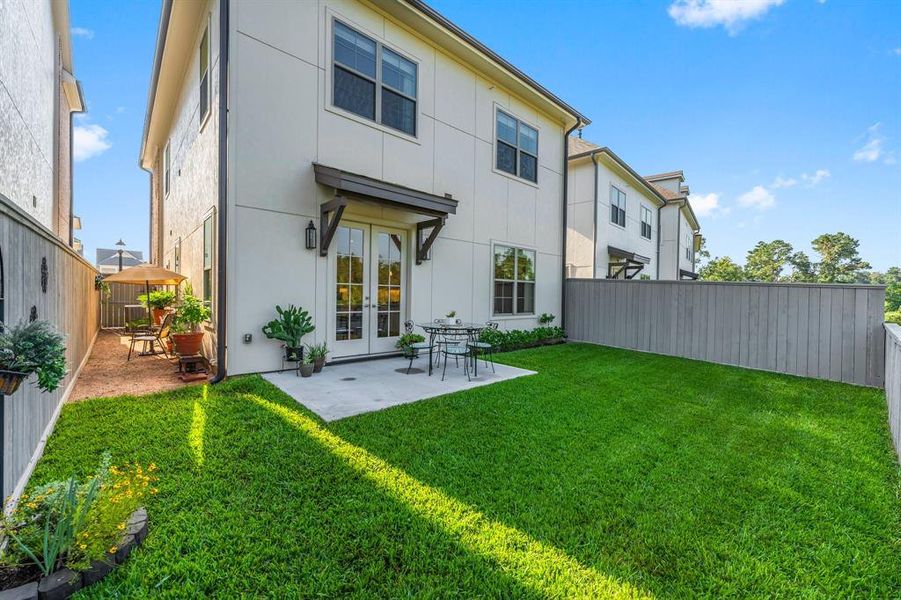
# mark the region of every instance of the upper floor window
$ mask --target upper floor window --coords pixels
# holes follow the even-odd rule
[[[163,158],[163,189],[164,197],[168,195],[170,188],[171,155],[170,144],[168,141],[164,149]]]
[[[652,217],[651,210],[645,206],[641,206],[641,213],[640,232],[641,236],[647,239],[651,239],[652,235],[652,230],[651,221]]]
[[[500,110],[497,110],[496,123],[496,168],[500,170],[533,182],[537,182],[538,131],[534,128]]]
[[[620,226],[625,227],[626,221],[626,193],[614,186],[611,186],[610,191],[611,222]]]
[[[401,55],[338,21],[334,21],[333,74],[333,104],[337,107],[413,136],[417,130],[417,65]]]
[[[199,48],[199,74],[200,122],[202,126],[210,110],[210,76],[209,78],[210,63],[209,24],[204,31]]]
[[[494,315],[515,314],[535,314],[535,251],[500,245],[495,245],[494,250],[494,282],[493,311]]]

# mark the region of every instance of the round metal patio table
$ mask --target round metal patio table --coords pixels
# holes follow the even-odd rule
[[[416,324],[429,335],[429,364],[428,375],[431,376],[433,364],[433,352],[436,336],[451,333],[459,335],[464,334],[471,340],[477,339],[480,333],[489,327],[486,323],[464,322],[457,324],[450,324],[438,322]],[[474,375],[477,376],[477,360],[476,362]]]

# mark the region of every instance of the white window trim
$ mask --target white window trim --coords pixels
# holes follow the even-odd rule
[[[643,239],[649,241],[653,239],[653,211],[645,204],[641,203],[640,206],[639,222],[640,236]],[[643,218],[646,211],[649,218],[648,222],[650,234],[649,236],[644,236],[642,232]]]
[[[327,9],[325,55],[326,61],[323,106],[325,110],[332,113],[372,128],[418,145],[422,145],[420,137],[425,116],[421,109],[422,100],[421,95],[422,90],[421,81],[421,60],[413,54],[394,45],[360,24],[330,9]],[[412,136],[400,130],[387,126],[376,120],[371,120],[334,105],[333,73],[334,63],[333,59],[334,41],[334,24],[336,20],[347,26],[372,39],[380,46],[387,48],[416,65],[417,72],[416,85],[416,135]],[[377,52],[376,69],[376,118],[379,118],[380,98],[381,52]]]
[[[624,205],[622,209],[624,214],[624,224],[622,225],[612,220],[609,208],[613,206],[612,200],[610,197],[610,193],[608,190],[608,212],[607,219],[610,224],[621,229],[625,230],[628,222],[628,213],[626,207],[628,204],[628,198],[627,193],[618,186],[612,183],[610,185],[610,190],[615,189],[622,193],[624,199],[623,201]]]
[[[163,165],[163,177],[162,181],[163,197],[167,198],[171,189],[171,140],[167,140],[163,150],[163,157],[162,161]]]
[[[540,314],[538,310],[538,300],[537,285],[539,277],[538,264],[539,251],[535,247],[509,242],[492,240],[490,244],[490,264],[491,280],[489,292],[490,312],[492,318],[503,319],[527,319],[534,318]],[[495,250],[496,246],[511,248],[533,252],[535,256],[534,267],[535,302],[532,313],[495,313],[494,307],[495,295]],[[514,280],[514,295],[513,306],[515,311],[516,305],[515,284],[517,280]]]
[[[508,108],[496,102],[492,102],[492,117],[493,121],[492,128],[493,135],[492,140],[492,145],[491,168],[494,173],[532,187],[539,189],[540,173],[541,169],[540,158],[540,144],[541,136],[539,127]],[[497,145],[498,141],[497,122],[497,115],[498,111],[502,112],[515,119],[534,129],[538,137],[538,148],[539,152],[535,154],[536,160],[536,182],[530,180],[497,168]]]
[[[207,48],[207,110],[205,114],[200,115],[199,131],[203,131],[207,122],[209,121],[212,113],[212,37],[212,15],[208,14],[206,29],[207,41],[208,39]],[[199,46],[204,34],[201,34],[200,42],[198,44],[198,56],[199,54]],[[199,109],[199,99],[198,97],[198,111]],[[198,90],[200,82],[198,80]]]

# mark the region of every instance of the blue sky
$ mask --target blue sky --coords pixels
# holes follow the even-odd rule
[[[786,0],[639,2],[430,0],[434,7],[594,120],[583,137],[612,149],[643,174],[683,169],[712,255],[728,255],[742,263],[745,252],[760,240],[784,239],[809,253],[810,240],[824,232],[844,231],[860,240],[861,253],[877,270],[901,264],[901,2],[888,1]],[[81,158],[76,164],[76,213],[83,217],[85,253],[92,260],[96,246],[109,246],[121,236],[131,248],[147,251],[148,179],[137,163],[159,8],[159,0],[122,3],[92,0],[71,0],[75,69],[85,91],[90,113],[78,121]]]

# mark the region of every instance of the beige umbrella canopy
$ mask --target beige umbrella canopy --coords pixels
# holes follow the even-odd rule
[[[150,285],[178,285],[187,278],[179,273],[146,263],[124,269],[121,271],[107,277],[103,280],[108,283],[144,283],[148,298],[150,291]],[[152,322],[150,312],[149,302],[147,307],[148,319]]]

